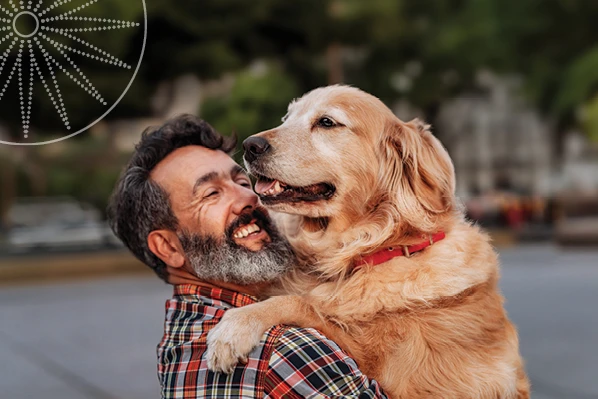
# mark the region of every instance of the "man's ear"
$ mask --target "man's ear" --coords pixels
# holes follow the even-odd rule
[[[185,262],[184,252],[177,235],[173,231],[167,230],[153,230],[148,236],[147,241],[149,249],[160,259],[169,266],[175,268],[180,268],[184,266]]]

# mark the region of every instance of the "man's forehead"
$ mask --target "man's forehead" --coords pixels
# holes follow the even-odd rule
[[[235,163],[233,159],[225,153],[219,150],[213,150],[198,146],[186,146],[175,150],[156,165],[151,174],[151,179],[164,187],[174,184],[188,184],[193,185],[198,176],[214,171],[218,173],[223,172],[228,172]]]

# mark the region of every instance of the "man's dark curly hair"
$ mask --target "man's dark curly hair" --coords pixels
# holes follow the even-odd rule
[[[149,177],[154,167],[173,151],[179,148],[191,145],[196,145],[230,154],[236,146],[236,137],[224,137],[216,131],[206,122],[192,115],[182,115],[168,121],[160,127],[149,128],[143,132],[140,142],[136,146],[131,159],[122,173],[111,196],[107,211],[110,226],[116,235],[137,258],[149,266],[162,280],[167,280],[166,264],[150,251],[147,242],[148,235],[154,230],[163,229],[178,231],[178,221],[171,208],[168,193]]]

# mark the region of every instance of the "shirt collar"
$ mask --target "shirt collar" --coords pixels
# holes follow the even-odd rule
[[[188,284],[182,285],[174,285],[174,296],[185,297],[198,302],[204,302],[202,298],[208,298],[212,301],[219,302],[226,307],[241,307],[258,302],[258,299],[252,296],[223,288],[214,288],[203,286]]]

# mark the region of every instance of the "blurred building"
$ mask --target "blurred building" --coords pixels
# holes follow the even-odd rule
[[[581,193],[598,192],[598,143],[593,143],[589,141],[585,135],[580,132],[572,131],[565,137],[563,152],[562,167],[557,178],[557,186],[561,192],[576,192]]]
[[[480,84],[486,91],[458,97],[449,101],[442,106],[437,129],[454,162],[457,176],[457,194],[464,198],[491,191],[505,191],[526,195],[536,195],[551,197],[563,191],[598,191],[598,146],[581,133],[572,131],[565,135],[563,148],[556,148],[559,142],[556,137],[556,132],[552,123],[525,102],[519,93],[521,88],[518,79],[498,78],[489,73],[481,73],[479,78]]]
[[[555,189],[554,175],[558,168],[554,151],[555,133],[549,121],[543,120],[537,112],[526,104],[518,94],[519,82],[515,79],[497,78],[488,73],[481,73],[479,78],[480,84],[486,91],[452,99],[442,106],[437,129],[454,161],[457,177],[457,195],[466,198],[470,196],[496,190],[547,196],[552,194]]]

